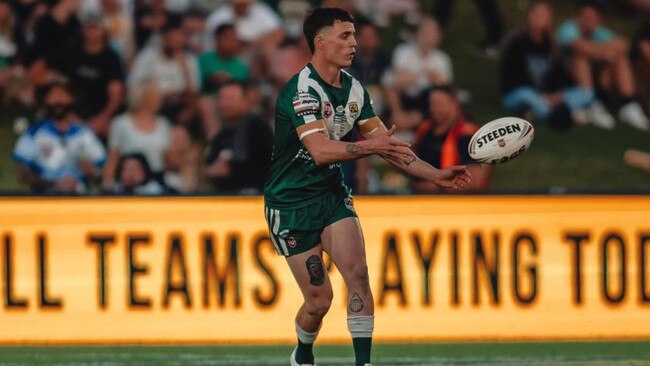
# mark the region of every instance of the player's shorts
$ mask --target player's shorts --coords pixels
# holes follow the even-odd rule
[[[265,206],[265,215],[272,241],[278,254],[284,256],[290,256],[308,251],[321,243],[321,235],[324,228],[342,219],[357,216],[353,206],[353,198],[348,195],[327,195],[326,197],[307,206],[294,209],[276,209]]]

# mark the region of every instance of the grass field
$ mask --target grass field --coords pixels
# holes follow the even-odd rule
[[[562,343],[452,343],[430,344],[382,344],[374,346],[372,363],[376,366],[405,365],[531,365],[576,366],[591,365],[614,366],[650,365],[650,342],[566,342]],[[0,366],[54,365],[61,366],[190,366],[287,365],[292,346],[125,346],[118,347],[0,347]],[[317,361],[321,366],[334,365],[352,365],[354,361],[351,346],[320,345],[316,347]]]

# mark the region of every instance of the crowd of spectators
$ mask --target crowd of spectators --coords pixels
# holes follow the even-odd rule
[[[354,0],[0,0],[0,103],[19,103],[34,110],[34,118],[18,139],[13,151],[21,181],[34,193],[121,194],[192,194],[206,191],[221,194],[260,194],[268,169],[272,147],[274,101],[280,87],[309,61],[311,54],[302,34],[302,20],[313,6],[338,6],[356,15],[357,55],[348,71],[367,88],[376,111],[387,124],[395,124],[401,137],[410,140],[419,156],[437,166],[468,164],[475,178],[470,190],[488,189],[490,169],[473,163],[466,152],[470,136],[477,128],[466,112],[467,94],[462,85],[454,85],[454,59],[442,47],[442,38],[453,11],[454,0],[436,0],[431,14],[423,13],[418,0],[384,1]],[[650,129],[650,23],[642,24],[630,42],[607,28],[602,19],[602,1],[579,1],[573,17],[556,27],[552,5],[542,1],[530,1],[524,27],[507,35],[496,0],[475,0],[486,34],[474,47],[486,57],[499,60],[498,82],[504,110],[559,128],[588,123],[611,130],[620,122],[646,132]],[[344,164],[345,179],[358,192],[431,192],[437,190],[426,182],[410,181],[370,158]],[[397,18],[403,19],[412,31],[388,53],[381,37],[381,29]],[[354,133],[344,139],[359,139]]]

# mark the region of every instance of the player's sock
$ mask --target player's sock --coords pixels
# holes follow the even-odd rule
[[[314,364],[313,344],[315,341],[318,334],[318,330],[314,332],[308,332],[304,330],[297,324],[295,325],[298,341],[296,351],[296,357],[295,361],[300,364]]]
[[[363,366],[370,363],[370,358],[372,343],[372,335],[374,327],[374,316],[353,316],[349,315],[347,319],[348,325],[348,329],[352,337],[354,351],[356,359],[355,366]]]

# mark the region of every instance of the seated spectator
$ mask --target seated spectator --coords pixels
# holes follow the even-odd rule
[[[201,83],[201,92],[203,96],[200,98],[199,107],[204,130],[209,138],[213,137],[219,129],[220,125],[216,118],[215,111],[214,100],[213,96],[220,84],[231,80],[235,80],[241,82],[247,82],[249,79],[249,73],[248,66],[238,57],[241,50],[241,43],[238,39],[234,25],[230,24],[221,24],[215,31],[214,36],[215,46],[214,51],[210,51],[201,55],[199,59],[199,64]]]
[[[168,120],[158,114],[161,106],[161,95],[156,83],[151,81],[146,81],[142,83],[131,86],[129,90],[129,112],[117,117],[112,121],[109,137],[109,153],[102,180],[103,189],[110,192],[118,175],[117,170],[118,162],[123,155],[138,153],[145,157],[149,168],[155,177],[168,187],[180,192],[192,192],[196,179],[192,176],[197,169],[197,162],[190,159],[191,153],[191,144],[189,136],[184,128],[180,126],[172,127]]]
[[[121,157],[117,165],[117,178],[114,187],[110,192],[119,195],[161,195],[167,193],[166,189],[155,177],[150,168],[146,158],[141,154],[136,153],[124,155]]]
[[[78,18],[78,0],[53,0],[47,14],[36,23],[33,44],[31,49],[29,63],[39,61],[43,61],[50,65],[59,59],[60,55],[74,52],[81,44],[81,25]]]
[[[221,86],[217,94],[217,107],[224,125],[219,132],[210,142],[207,160],[206,176],[212,181],[215,191],[220,194],[260,194],[267,177],[269,169],[273,140],[271,127],[267,121],[249,113],[248,99],[245,86],[236,82],[230,82]]]
[[[551,7],[548,3],[541,1],[532,4],[527,11],[526,24],[525,29],[518,32],[508,39],[502,51],[499,69],[500,84],[503,97],[502,101],[505,108],[513,112],[520,113],[524,111],[531,111],[535,119],[547,120],[553,109],[563,103],[578,116],[595,99],[592,89],[566,86],[570,79],[563,71],[559,60],[554,53],[554,43],[552,37],[553,16]]]
[[[379,30],[375,25],[367,21],[357,21],[356,26],[357,52],[348,71],[367,89],[373,101],[373,107],[378,115],[383,114],[383,104],[384,98],[381,83],[385,73],[390,68],[390,60],[387,55],[380,50],[381,42]]]
[[[222,24],[214,31],[215,49],[202,54],[199,58],[199,64],[202,90],[202,94],[215,94],[220,84],[232,80],[247,83],[249,79],[249,74],[248,67],[238,56],[241,50],[241,44],[238,38],[234,25],[230,24]]]
[[[185,14],[182,18],[182,27],[185,34],[186,43],[185,48],[188,52],[197,55],[203,54],[206,50],[205,37],[206,21],[204,13],[192,9],[185,13]]]
[[[632,43],[632,60],[634,71],[634,78],[637,82],[639,98],[643,107],[645,108],[646,113],[650,113],[650,21],[647,21],[634,35]]]
[[[135,36],[136,50],[141,50],[147,47],[159,47],[161,43],[161,33],[166,24],[179,21],[179,16],[170,12],[166,8],[166,0],[151,0],[149,1],[136,1],[134,10],[135,28]]]
[[[392,114],[392,121],[400,131],[408,131],[417,127],[421,120],[421,93],[430,86],[450,83],[452,79],[452,66],[450,57],[444,52],[438,49],[441,39],[440,30],[437,22],[431,18],[423,18],[418,27],[414,41],[398,45],[393,54],[392,69],[386,81],[387,87],[387,101]]]
[[[282,22],[278,15],[264,2],[257,0],[228,0],[230,1],[214,10],[208,17],[206,23],[207,38],[208,40],[219,25],[229,23],[234,24],[236,29],[238,38],[243,41],[249,52],[262,52],[261,56],[267,60],[265,61],[270,61],[269,57],[282,41],[284,38],[284,33],[282,27]]]
[[[557,34],[558,41],[570,63],[571,73],[579,86],[587,89],[608,91],[615,89],[618,99],[618,116],[620,121],[638,129],[645,130],[650,129],[650,123],[638,103],[632,99],[637,91],[628,56],[628,45],[626,41],[616,36],[613,32],[601,25],[601,15],[599,5],[596,1],[582,1],[578,8],[576,18],[563,23],[558,29]],[[591,119],[597,126],[608,129],[614,128],[616,122],[599,103],[592,103],[590,113],[594,115]]]
[[[66,84],[52,84],[44,95],[45,118],[22,134],[15,145],[13,155],[19,166],[20,180],[29,187],[33,193],[84,193],[88,191],[88,181],[98,176],[106,158],[106,153],[101,143],[90,129],[76,119],[73,109],[74,103],[73,95]]]
[[[472,176],[472,182],[464,189],[474,191],[487,189],[489,185],[489,179],[490,173],[489,166],[474,163],[468,152],[468,147],[472,136],[478,129],[477,125],[472,124],[462,115],[460,102],[455,88],[450,85],[433,87],[427,94],[429,118],[417,129],[413,150],[421,159],[438,168],[444,168],[455,165],[466,165]],[[412,188],[414,192],[422,193],[439,191],[439,187],[429,182],[418,180],[412,182]]]
[[[70,55],[81,46],[81,26],[77,16],[78,10],[78,0],[52,0],[49,9],[36,7],[35,11],[47,11],[42,16],[38,13],[34,14],[36,18],[31,42],[24,61],[28,70],[27,74],[31,88],[35,94],[36,89],[43,87],[57,79],[55,72],[60,71],[56,67],[61,65],[59,61],[62,55]],[[24,99],[32,101],[35,96],[29,96]]]
[[[160,47],[144,49],[137,55],[128,82],[133,85],[150,80],[155,81],[162,93],[163,101],[161,113],[174,125],[179,124],[193,128],[196,116],[196,98],[200,83],[199,78],[197,61],[195,56],[186,52],[183,48],[185,43],[185,36],[182,30],[180,22],[172,22],[163,28],[163,42]]]
[[[118,54],[107,45],[108,33],[103,24],[103,19],[97,14],[92,14],[83,19],[83,43],[79,48],[69,54],[61,55],[57,68],[63,71],[70,80],[77,95],[77,105],[76,112],[101,139],[107,139],[110,121],[122,106],[125,92],[124,82],[125,78],[122,63]]]

